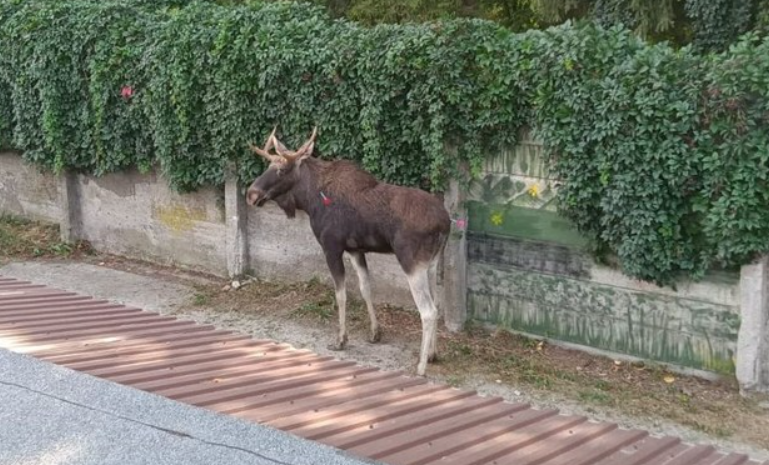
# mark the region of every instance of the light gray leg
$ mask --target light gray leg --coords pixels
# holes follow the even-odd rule
[[[339,333],[335,344],[329,345],[329,349],[334,350],[343,350],[346,346],[348,340],[346,328],[346,298],[345,271],[342,253],[335,254],[327,253],[326,257],[328,265],[335,283],[335,296],[338,309],[339,323]]]
[[[422,323],[422,341],[419,362],[417,368],[417,375],[424,377],[428,361],[435,356],[437,321],[437,310],[430,294],[429,266],[422,266],[414,269],[412,273],[407,276],[410,288],[421,317]]]
[[[344,280],[335,286],[335,296],[338,309],[339,325],[339,331],[336,344],[330,347],[332,350],[343,350],[346,346],[348,339],[346,328],[346,288]]]
[[[381,338],[381,332],[378,323],[371,295],[370,276],[365,255],[362,253],[350,253],[351,260],[356,271],[358,278],[360,290],[366,305],[370,320],[370,336],[369,341],[373,343],[379,342]]]
[[[434,299],[439,295],[437,278],[439,257],[438,255],[431,263],[429,270],[430,276],[430,286],[431,300],[436,309],[436,320],[439,319],[443,311],[442,305]],[[437,335],[432,336],[432,344],[428,356],[428,360],[433,362],[437,360]],[[435,332],[437,333],[437,322]]]

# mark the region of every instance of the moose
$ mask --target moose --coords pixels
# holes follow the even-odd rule
[[[343,351],[348,341],[346,326],[346,298],[344,253],[348,254],[358,276],[359,286],[370,320],[370,342],[379,342],[381,334],[372,300],[366,253],[394,254],[405,274],[422,322],[422,339],[417,374],[424,377],[428,362],[436,359],[436,335],[438,312],[431,293],[429,274],[435,267],[449,235],[451,220],[442,202],[435,196],[419,189],[389,184],[380,181],[353,162],[345,160],[326,161],[312,156],[317,135],[317,125],[309,138],[297,151],[288,150],[276,137],[277,125],[268,137],[263,149],[249,143],[251,150],[269,162],[265,171],[253,181],[246,194],[247,205],[259,207],[273,200],[289,218],[294,218],[297,209],[307,213],[313,233],[321,247],[334,282],[339,321],[339,332],[335,343],[328,348]]]

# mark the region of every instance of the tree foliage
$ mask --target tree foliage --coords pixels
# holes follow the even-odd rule
[[[392,0],[388,1],[366,0],[308,0],[313,3],[326,7],[332,16],[338,18],[345,17],[369,26],[386,23],[408,23],[463,18],[461,17],[493,20],[510,28],[515,31],[521,31],[537,26],[536,14],[531,7],[531,0]],[[230,2],[238,2],[244,0],[222,0]]]
[[[758,26],[758,15],[757,2],[745,1],[738,2],[731,0],[686,0],[686,12],[691,21],[693,37],[693,42],[699,47],[709,50],[722,49],[732,43],[741,35]]]
[[[264,166],[246,148],[249,142],[260,143],[277,123],[287,144],[298,145],[316,124],[321,128],[317,148],[322,157],[354,159],[385,181],[440,190],[465,165],[476,174],[485,158],[514,141],[520,127],[531,123],[546,144],[554,173],[564,182],[559,195],[560,211],[597,244],[617,255],[627,275],[667,284],[683,274],[698,277],[711,267],[739,265],[769,250],[769,132],[769,42],[751,33],[722,53],[702,55],[689,46],[678,50],[663,43],[650,46],[624,27],[569,24],[517,34],[497,24],[476,19],[368,27],[330,17],[322,7],[288,3],[221,5],[203,1],[174,1],[0,0],[0,145],[18,148],[26,159],[54,170],[66,168],[99,175],[135,166],[145,169],[158,163],[173,187],[184,191],[222,183],[227,163],[237,161],[242,181],[249,182]]]
[[[659,41],[665,40],[678,45],[693,43],[699,48],[709,50],[722,50],[732,43],[742,34],[751,30],[762,29],[769,7],[765,0],[391,0],[386,2],[375,0],[312,0],[318,4],[324,5],[337,17],[345,17],[369,24],[414,22],[448,18],[471,17],[493,20],[517,32],[529,29],[548,27],[572,19],[593,20],[606,27],[622,24],[646,40]]]

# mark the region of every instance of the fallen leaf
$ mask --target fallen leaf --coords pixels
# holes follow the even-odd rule
[[[675,377],[671,375],[668,375],[663,378],[663,379],[665,383],[670,384],[671,384],[676,381],[676,379]]]

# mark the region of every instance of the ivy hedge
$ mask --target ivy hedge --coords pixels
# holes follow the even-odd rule
[[[564,181],[559,196],[560,211],[599,246],[617,255],[626,274],[664,285],[683,275],[697,278],[715,266],[736,266],[769,249],[769,77],[769,42],[749,34],[722,54],[699,55],[689,48],[675,49],[664,44],[648,45],[625,29],[567,24],[547,30],[516,34],[485,20],[461,20],[414,25],[382,25],[371,28],[329,18],[323,9],[308,4],[247,2],[233,7],[206,1],[159,0],[0,0],[0,146],[18,148],[26,159],[53,170],[70,169],[99,175],[136,166],[144,170],[158,163],[172,186],[183,191],[222,183],[228,161],[237,161],[242,179],[248,183],[264,166],[245,149],[248,142],[261,141],[276,123],[289,146],[301,143],[315,123],[321,128],[317,148],[323,157],[351,157],[385,181],[436,189],[465,168],[477,175],[485,157],[514,142],[521,126],[535,126],[551,157],[553,171]]]

